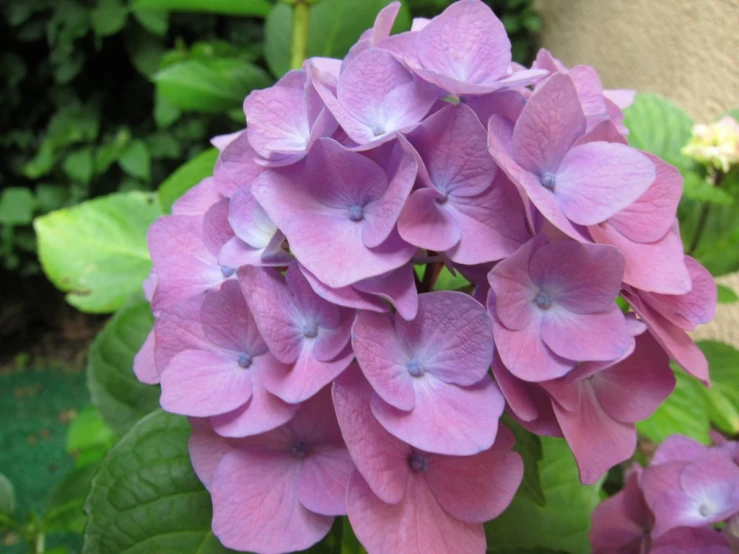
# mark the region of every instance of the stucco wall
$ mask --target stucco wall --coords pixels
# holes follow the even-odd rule
[[[607,88],[630,88],[664,95],[688,111],[696,121],[709,122],[730,109],[739,106],[739,0],[538,0],[538,7],[542,17],[542,44],[567,65],[586,64],[595,66]],[[719,306],[715,321],[697,330],[695,338],[711,338],[739,345],[739,304]],[[739,293],[739,273],[719,280]]]
[[[690,112],[696,120],[709,121],[739,104],[739,0],[538,0],[538,7],[542,16],[542,44],[568,65],[586,64],[595,66],[607,88],[629,88],[663,94]]]

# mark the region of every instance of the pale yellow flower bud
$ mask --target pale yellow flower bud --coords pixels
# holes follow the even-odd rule
[[[726,172],[733,166],[739,164],[739,123],[730,116],[726,116],[719,121],[709,125],[699,124],[693,126],[691,139],[686,146],[682,149],[682,153],[702,164]]]

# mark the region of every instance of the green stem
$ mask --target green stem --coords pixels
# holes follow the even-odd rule
[[[45,550],[45,535],[42,530],[36,537],[35,546],[35,554],[44,554]]]
[[[292,69],[299,69],[302,65],[307,56],[308,33],[309,19],[309,6],[307,0],[295,0],[293,11],[291,57],[290,65]]]
[[[344,517],[337,517],[333,526],[332,533],[334,537],[334,541],[333,550],[334,554],[341,554],[342,550],[343,540],[343,535]]]
[[[695,232],[692,240],[687,252],[690,255],[694,254],[698,246],[703,233],[704,232],[711,209],[711,203],[704,203],[701,210]],[[717,189],[721,186],[724,173],[718,170],[714,178],[714,185]]]

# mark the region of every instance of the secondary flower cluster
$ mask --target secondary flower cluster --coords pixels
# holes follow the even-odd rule
[[[631,101],[628,92],[603,90],[592,67],[567,68],[543,50],[530,70],[514,64],[503,25],[481,0],[460,0],[432,20],[414,20],[411,32],[389,36],[400,3],[388,5],[344,60],[313,58],[268,89],[254,92],[245,100],[247,130],[214,141],[222,152],[212,175],[187,193],[148,232],[154,268],[145,288],[157,322],[136,360],[135,371],[142,382],[161,383],[163,409],[193,418],[191,453],[195,469],[213,496],[215,533],[227,547],[266,553],[305,549],[326,535],[334,516],[347,514],[356,534],[370,554],[404,552],[485,552],[483,523],[502,512],[514,496],[524,471],[510,431],[497,423],[507,402],[511,415],[535,433],[563,436],[573,448],[584,482],[592,482],[633,453],[636,440],[635,422],[652,413],[675,386],[669,358],[706,383],[707,362],[685,331],[711,318],[716,294],[711,276],[683,251],[675,217],[682,181],[674,167],[626,145],[620,107]],[[467,291],[430,291],[442,266],[465,276],[472,284]],[[616,302],[619,293],[634,310],[625,315]],[[413,270],[426,265],[422,280]]]
[[[599,505],[594,512],[590,537],[595,554],[635,553],[648,552],[652,554],[688,554],[693,553],[732,554],[732,548],[739,547],[739,443],[728,441],[717,435],[716,446],[707,447],[681,435],[674,435],[663,441],[646,470],[637,465],[628,475],[625,488],[620,492]],[[723,533],[716,531],[713,526],[720,522],[726,522]]]

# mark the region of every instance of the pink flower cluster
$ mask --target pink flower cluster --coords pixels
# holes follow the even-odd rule
[[[636,465],[627,477],[626,486],[622,491],[600,504],[594,511],[590,536],[594,554],[624,554],[648,552],[652,554],[732,554],[739,545],[739,443],[728,441],[717,435],[716,446],[706,447],[687,437],[674,435],[663,441],[646,470]],[[714,525],[720,522],[727,522],[722,533],[715,530]]]
[[[592,67],[567,68],[543,50],[530,70],[514,64],[504,26],[481,0],[460,0],[432,20],[414,20],[411,32],[389,36],[400,3],[389,4],[344,60],[313,58],[268,89],[251,93],[245,102],[248,129],[214,142],[222,150],[213,175],[189,191],[148,232],[154,268],[145,288],[157,322],[136,360],[135,373],[145,383],[161,383],[163,409],[192,417],[191,454],[196,471],[213,496],[215,533],[227,547],[266,553],[305,549],[326,535],[335,516],[347,514],[357,536],[370,553],[486,551],[483,522],[498,516],[512,500],[524,472],[510,431],[497,423],[505,407],[527,428],[542,435],[563,436],[572,447],[584,482],[591,483],[635,451],[635,422],[650,415],[675,386],[669,358],[706,383],[707,361],[685,332],[712,317],[716,292],[709,273],[683,252],[675,215],[681,192],[680,173],[658,158],[626,146],[621,108],[631,100],[624,91],[604,91]],[[473,286],[466,292],[429,291],[442,266],[466,276]],[[620,294],[634,310],[626,315],[615,302]],[[422,281],[413,267],[426,264]]]

